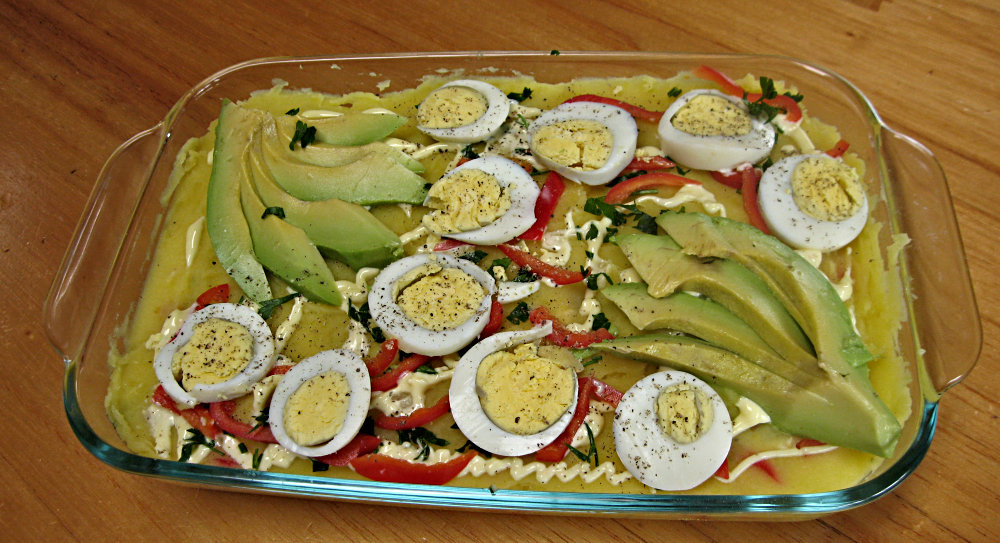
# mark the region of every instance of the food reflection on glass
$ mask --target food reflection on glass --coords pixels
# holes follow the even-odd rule
[[[903,311],[893,255],[880,248],[872,208],[881,196],[866,185],[866,166],[837,132],[837,119],[814,118],[793,83],[750,74],[736,80],[704,65],[667,79],[641,77],[542,83],[527,77],[456,79],[428,76],[418,87],[395,92],[338,95],[276,87],[222,102],[218,119],[204,136],[187,141],[176,160],[165,224],[123,351],[111,353],[112,379],[105,406],[121,437],[139,455],[247,469],[466,487],[621,493],[677,492],[751,494],[820,492],[856,485],[892,453],[910,409],[907,369],[895,343]]]

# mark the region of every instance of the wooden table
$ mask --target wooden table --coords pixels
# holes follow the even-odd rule
[[[489,9],[472,2],[359,2],[327,7],[321,2],[274,2],[252,7],[235,2],[58,2],[4,0],[0,5],[2,36],[0,67],[0,266],[6,310],[0,314],[2,433],[9,443],[0,452],[0,539],[15,541],[164,541],[184,539],[299,541],[453,541],[466,540],[575,541],[646,540],[887,540],[1000,540],[999,408],[994,384],[1000,381],[998,333],[1000,197],[996,127],[1000,125],[1000,11],[991,0],[931,1],[834,0],[821,7],[799,1],[692,3],[688,6],[664,2],[561,3],[532,0]],[[47,343],[40,321],[43,299],[102,163],[121,141],[159,121],[182,92],[208,75],[235,62],[265,56],[407,51],[486,50],[641,50],[773,53],[800,57],[837,71],[866,92],[888,124],[930,146],[948,174],[982,315],[984,348],[976,371],[941,402],[938,434],[922,466],[892,494],[868,506],[815,521],[788,524],[643,521],[446,512],[313,501],[192,489],[116,472],[88,454],[71,433],[61,406],[62,365]]]

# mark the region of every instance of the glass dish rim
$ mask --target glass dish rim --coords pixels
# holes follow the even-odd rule
[[[76,402],[75,386],[76,362],[57,347],[67,364],[64,385],[64,406],[71,425],[80,442],[100,460],[123,471],[184,482],[237,489],[381,503],[391,496],[394,503],[429,506],[558,513],[592,512],[596,509],[619,516],[667,513],[697,515],[780,513],[795,516],[815,516],[849,509],[869,503],[891,491],[915,470],[928,449],[936,426],[937,398],[924,397],[923,410],[910,415],[923,417],[910,447],[888,469],[863,483],[841,490],[810,494],[733,495],[607,494],[482,489],[466,487],[441,487],[335,479],[186,464],[136,455],[106,443],[93,431]],[[510,59],[552,56],[554,52],[522,51],[451,51],[446,52],[328,55],[300,57],[282,56],[253,59],[227,67],[206,78],[183,94],[160,123],[139,135],[159,130],[158,152],[154,161],[159,160],[173,122],[186,104],[211,88],[220,78],[244,68],[279,63],[393,59],[405,58],[440,59],[477,57]],[[715,58],[751,60],[757,59],[786,61],[836,79],[851,90],[864,107],[873,128],[888,129],[867,97],[851,83],[834,72],[789,56],[747,54],[664,52],[595,51],[566,51],[559,53],[570,59],[627,57],[634,58],[710,59]]]

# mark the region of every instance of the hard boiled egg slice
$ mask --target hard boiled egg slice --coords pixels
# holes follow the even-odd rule
[[[449,390],[453,416],[459,428],[477,446],[494,454],[506,456],[519,456],[536,452],[552,442],[566,429],[576,407],[577,397],[577,379],[574,371],[558,362],[538,356],[536,341],[551,333],[551,323],[547,322],[542,326],[524,331],[503,332],[490,336],[469,349],[456,366]]]
[[[323,456],[338,451],[356,436],[364,422],[371,402],[371,384],[367,366],[356,352],[345,349],[324,351],[299,362],[282,377],[273,393],[269,410],[269,424],[278,443],[296,454],[311,457]]]
[[[530,148],[532,154],[540,163],[566,177],[582,184],[593,185],[606,184],[619,174],[632,159],[635,153],[638,130],[634,119],[628,112],[615,106],[592,102],[572,102],[562,104],[542,114],[529,126]]]
[[[398,260],[383,269],[375,279],[369,297],[369,307],[374,320],[386,334],[397,339],[401,350],[432,356],[438,356],[456,352],[476,338],[488,322],[492,297],[496,290],[495,281],[490,275],[470,261],[445,254],[419,254]]]
[[[193,313],[187,318],[176,336],[160,350],[154,361],[154,371],[163,388],[177,403],[189,408],[197,404],[228,400],[248,393],[254,384],[265,376],[274,363],[274,340],[266,322],[257,312],[245,306],[226,303],[210,305]]]
[[[461,165],[437,181],[428,192],[424,205],[432,209],[422,218],[422,224],[432,232],[441,236],[481,245],[494,245],[508,241],[529,229],[535,222],[534,207],[540,191],[534,180],[520,165],[506,158],[491,156],[476,159]]]
[[[418,107],[417,114],[418,129],[439,141],[462,143],[473,143],[483,141],[498,133],[510,111],[510,101],[501,90],[485,82],[474,80],[458,80],[447,83],[429,94]]]
[[[712,171],[732,169],[743,163],[756,163],[768,155],[775,142],[775,133],[772,126],[751,115],[740,99],[714,90],[701,89],[688,92],[681,96],[666,110],[659,123],[658,130],[661,147],[665,154],[675,161],[687,167]]]
[[[814,249],[826,252],[844,247],[859,235],[867,221],[869,207],[864,187],[855,170],[840,159],[821,154],[804,154],[783,158],[765,171],[758,186],[758,203],[765,222],[773,234],[792,247],[799,249]]]
[[[617,454],[629,472],[645,485],[661,490],[685,490],[694,488],[713,475],[726,459],[732,440],[732,423],[725,405],[717,393],[703,381],[689,374],[678,371],[663,371],[649,376],[639,381],[624,394],[616,409],[613,427]]]

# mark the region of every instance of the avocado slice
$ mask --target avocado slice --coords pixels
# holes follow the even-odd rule
[[[259,303],[272,298],[266,273],[256,257],[249,227],[240,204],[240,191],[241,179],[245,179],[248,174],[244,156],[256,123],[251,117],[241,114],[242,108],[224,99],[216,128],[215,146],[213,153],[213,166],[207,191],[206,212],[206,228],[219,262],[249,298]]]
[[[316,128],[316,141],[333,145],[344,146],[355,146],[362,145],[385,138],[407,122],[407,118],[391,112],[368,113],[348,111],[339,115],[323,117],[304,117],[300,115],[286,115],[279,118],[280,128],[289,135],[294,134],[297,120]]]
[[[677,291],[692,291],[704,295],[727,308],[757,331],[760,337],[783,357],[805,369],[815,368],[816,360],[810,342],[794,319],[763,281],[741,264],[731,259],[701,258],[683,253],[679,245],[668,236],[637,233],[618,237],[617,243],[638,273],[648,285],[650,295],[657,298],[669,295]]]
[[[640,283],[621,283],[605,287],[600,293],[623,311],[634,326],[641,330],[668,329],[697,337],[715,346],[734,352],[743,358],[804,387],[823,377],[823,373],[814,360],[810,370],[805,370],[785,360],[766,343],[754,329],[725,307],[709,299],[694,296],[685,292],[678,292],[656,299],[647,292],[647,285]]]
[[[662,333],[625,337],[593,344],[588,348],[593,351],[611,353],[688,372],[713,385],[733,390],[760,405],[770,416],[774,425],[788,433],[885,457],[891,455],[900,434],[899,422],[873,392],[866,376],[859,372],[815,381],[803,387],[732,352],[695,338]]]
[[[416,173],[423,173],[425,169],[422,163],[396,148],[380,141],[376,141],[354,146],[338,146],[321,143],[314,143],[304,147],[297,147],[290,149],[291,134],[279,134],[278,123],[271,118],[264,122],[262,130],[265,145],[281,151],[288,159],[318,166],[327,167],[336,167],[345,165],[360,159],[369,154],[374,153],[385,154],[408,169]]]
[[[312,300],[340,306],[341,298],[333,274],[316,247],[301,229],[292,225],[273,214],[265,214],[266,207],[254,189],[249,174],[240,178],[240,190],[241,202],[253,242],[255,253],[261,264],[286,281],[297,291],[302,293]]]
[[[362,206],[335,199],[308,202],[297,199],[283,191],[260,162],[259,151],[248,155],[254,187],[265,207],[278,207],[282,209],[288,223],[301,229],[323,254],[344,262],[356,270],[368,266],[381,268],[403,255],[402,245],[398,236]],[[253,144],[256,148],[263,144],[260,138],[255,138]]]
[[[394,203],[422,204],[426,196],[425,180],[421,176],[395,160],[389,155],[372,152],[352,162],[340,166],[324,167],[289,159],[284,153],[268,145],[261,148],[262,163],[269,169],[278,185],[294,197],[307,201],[325,200],[335,198],[362,205],[372,205]]]
[[[736,260],[760,278],[779,299],[810,339],[822,366],[832,373],[846,374],[874,358],[856,332],[846,307],[827,278],[817,269],[792,249],[773,236],[766,235],[751,225],[728,219],[693,213],[666,211],[657,218],[657,224],[682,247],[683,252],[705,258],[712,257]]]

